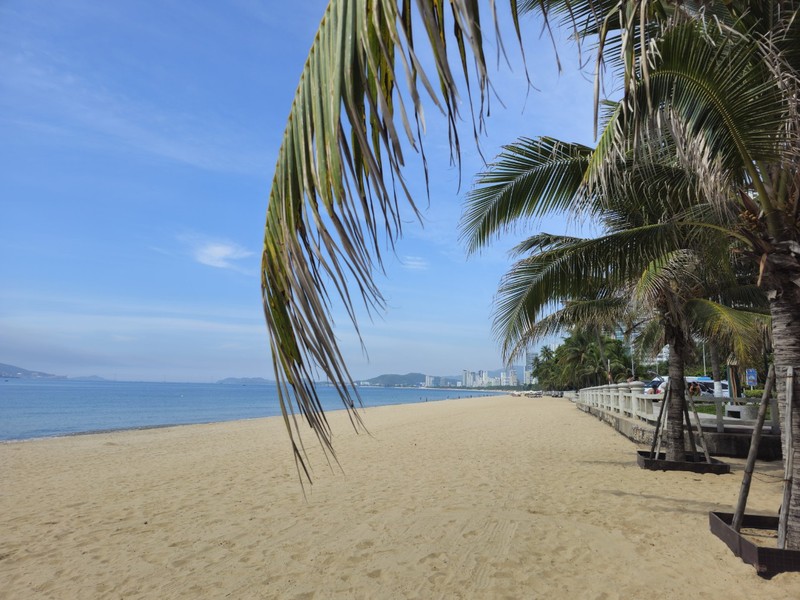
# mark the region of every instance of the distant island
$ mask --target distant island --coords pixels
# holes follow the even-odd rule
[[[359,385],[393,387],[421,387],[425,382],[426,376],[421,373],[409,373],[404,375],[394,374],[384,374],[370,379],[358,381]]]
[[[0,378],[38,379],[66,379],[66,376],[61,376],[43,372],[29,370],[12,365],[0,363]]]

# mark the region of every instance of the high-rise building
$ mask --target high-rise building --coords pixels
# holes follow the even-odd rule
[[[533,367],[537,354],[531,350],[527,349],[525,355],[524,384],[530,384],[534,383]]]
[[[518,386],[518,377],[517,373],[516,368],[512,366],[508,371],[508,385],[513,386]]]

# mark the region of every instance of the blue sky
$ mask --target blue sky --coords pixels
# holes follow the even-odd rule
[[[230,376],[272,376],[258,274],[264,218],[274,163],[297,81],[326,3],[322,1],[236,0],[213,2],[118,0],[114,2],[4,0],[0,12],[0,362],[71,376],[96,375],[123,380],[211,381]],[[361,322],[366,357],[348,321],[337,319],[337,331],[353,375],[359,379],[386,373],[420,372],[441,375],[501,367],[498,347],[491,334],[491,304],[499,279],[507,267],[513,235],[468,260],[456,232],[464,196],[482,163],[471,141],[471,126],[464,106],[462,180],[449,164],[445,120],[429,111],[426,145],[432,180],[429,206],[421,171],[412,164],[406,176],[425,217],[421,227],[407,211],[404,235],[377,281],[387,300],[387,312]],[[529,18],[523,23],[529,71],[537,88],[527,96],[519,53],[511,51],[512,71],[503,63],[491,76],[506,108],[495,101],[482,148],[487,159],[518,136],[550,135],[587,144],[592,142],[592,84],[576,70],[574,47],[562,47],[564,71],[558,75],[550,40],[540,36],[540,26]],[[555,218],[526,230],[564,231],[566,223]],[[513,35],[505,43],[513,51]]]

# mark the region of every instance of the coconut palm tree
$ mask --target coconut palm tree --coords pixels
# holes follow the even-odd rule
[[[800,154],[800,3],[794,1],[772,2],[728,2],[705,3],[715,12],[713,20],[708,10],[699,10],[689,19],[667,19],[642,34],[646,42],[638,44],[639,60],[631,61],[626,70],[624,109],[617,136],[604,149],[597,161],[612,171],[619,155],[628,152],[632,144],[650,145],[666,127],[676,141],[676,154],[683,168],[699,174],[705,196],[719,209],[740,213],[730,230],[739,239],[740,251],[756,265],[759,283],[769,297],[776,375],[783,379],[789,367],[800,367]],[[800,485],[790,490],[786,547],[800,550]],[[800,414],[793,414],[791,432],[795,449],[800,445]],[[778,386],[778,408],[784,419],[786,386]],[[800,479],[800,461],[795,461],[792,482]],[[625,30],[628,39],[633,36],[635,26]],[[792,393],[797,395],[800,389],[796,383]]]
[[[394,0],[331,0],[302,75],[279,154],[268,206],[262,260],[262,294],[280,400],[290,434],[297,429],[295,405],[325,446],[330,447],[329,430],[312,382],[318,370],[337,386],[347,408],[354,406],[356,395],[333,333],[329,303],[340,297],[356,327],[355,303],[360,300],[370,309],[382,308],[382,298],[372,279],[373,270],[380,267],[382,238],[391,246],[400,234],[399,195],[415,207],[402,180],[402,137],[421,149],[422,94],[431,95],[452,126],[457,116],[455,79],[448,55],[448,44],[468,77],[467,56],[475,58],[473,89],[467,88],[476,106],[474,122],[481,124],[487,83],[481,20],[477,1],[451,0],[451,19],[446,18],[444,4],[427,0],[399,3]],[[779,375],[800,361],[800,244],[796,217],[798,213],[797,88],[800,45],[796,2],[628,0],[525,0],[520,8],[540,10],[551,21],[562,14],[578,36],[596,36],[598,65],[610,65],[625,89],[619,138],[625,143],[653,136],[648,119],[670,126],[682,158],[701,178],[707,193],[718,193],[720,205],[736,202],[742,214],[737,235],[748,239],[751,254],[759,260],[761,282],[771,294],[775,359]],[[616,179],[603,170],[626,152],[611,135],[602,137],[596,154],[600,181]],[[789,547],[800,547],[800,490],[791,504]],[[432,48],[436,84],[423,72],[414,44]],[[299,466],[304,464],[298,438],[291,439]],[[460,144],[453,126],[449,139],[457,157]],[[800,415],[791,427],[800,441]],[[717,26],[716,35],[697,23]],[[634,137],[623,130],[633,127]]]
[[[620,379],[624,379],[628,362],[627,357],[619,340],[604,335],[599,342],[595,327],[584,329],[580,327],[574,327],[571,332],[558,347],[555,352],[555,359],[565,386],[572,389],[603,384]]]
[[[543,138],[521,140],[509,146],[478,180],[476,188],[469,194],[462,223],[463,236],[471,253],[479,250],[498,234],[521,222],[564,210],[586,215],[605,226],[601,236],[587,239],[539,233],[520,243],[515,250],[520,258],[503,278],[498,295],[494,332],[509,362],[533,342],[575,323],[597,323],[612,329],[626,311],[649,312],[657,317],[670,350],[669,373],[672,384],[667,429],[667,460],[684,460],[683,407],[684,398],[683,369],[692,344],[693,333],[702,327],[733,331],[754,338],[761,334],[751,328],[753,315],[705,299],[706,292],[729,288],[736,282],[725,225],[734,216],[711,208],[700,196],[694,175],[676,167],[673,145],[662,139],[657,149],[640,148],[619,160],[614,181],[606,177],[603,186],[591,182],[597,151],[581,145]],[[611,106],[605,131],[615,135],[620,108]]]

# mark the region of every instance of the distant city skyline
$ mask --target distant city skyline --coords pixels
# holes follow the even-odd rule
[[[259,266],[264,220],[273,167],[301,69],[327,2],[320,0],[289,4],[280,1],[152,4],[126,0],[110,3],[40,3],[9,0],[0,4],[0,253],[0,361],[72,377],[92,375],[127,381],[214,381],[227,377],[274,377],[261,304]],[[424,226],[403,206],[404,235],[394,251],[385,250],[385,273],[375,275],[386,302],[386,311],[372,315],[359,311],[363,347],[345,312],[334,305],[338,341],[355,381],[388,372],[460,373],[466,365],[503,366],[491,329],[492,299],[510,260],[506,253],[524,232],[514,232],[479,255],[467,259],[457,228],[464,196],[484,164],[472,141],[469,110],[463,105],[461,170],[451,165],[446,123],[432,106],[426,113],[426,156],[431,172],[429,203],[419,157],[408,150],[407,183],[423,214]],[[550,41],[530,18],[523,21],[528,69],[537,89],[529,91],[507,14],[503,26],[513,71],[503,64],[491,76],[505,108],[495,99],[480,148],[487,160],[518,136],[550,135],[584,143],[592,141],[592,85],[589,77],[577,72],[575,49],[558,41],[564,70],[559,76]],[[540,229],[560,233],[579,225],[555,219],[531,224],[527,233]]]
[[[449,374],[429,374],[416,372],[402,373],[383,373],[355,381],[356,385],[362,385],[382,377],[404,377],[412,375],[420,375],[425,378],[424,385],[428,387],[439,387],[451,384],[463,385],[467,387],[481,387],[503,385],[516,385],[519,381],[519,373],[524,367],[516,365],[508,368],[472,371],[463,370],[461,375]],[[117,378],[106,378],[95,375],[70,376],[64,374],[41,371],[7,363],[0,363],[0,378],[45,379],[56,379],[117,381]],[[267,378],[255,377],[224,377],[216,382],[249,383],[272,380]],[[491,373],[500,373],[492,377]],[[528,376],[527,371],[523,378]]]

